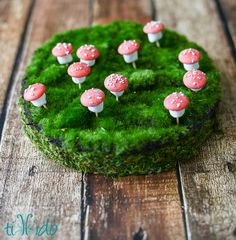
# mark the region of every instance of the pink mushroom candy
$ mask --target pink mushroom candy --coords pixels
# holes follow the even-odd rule
[[[174,92],[166,97],[164,101],[164,107],[169,110],[170,115],[175,118],[176,118],[177,124],[179,124],[179,118],[183,116],[185,112],[185,110],[188,106],[189,105],[189,101],[187,97],[183,93],[179,92]]]
[[[196,71],[199,67],[199,63],[201,56],[200,52],[198,50],[191,48],[187,49],[186,49],[182,51],[181,51],[178,57],[179,61],[182,63],[183,63],[185,70],[190,71],[188,70],[196,69]]]
[[[202,89],[207,83],[207,79],[205,73],[201,72],[203,71],[193,69],[185,73],[184,78],[183,76],[183,81],[185,86],[193,91],[197,92],[198,91]]]
[[[52,54],[56,57],[57,57],[58,62],[61,64],[66,64],[72,61],[73,61],[73,59],[71,53],[73,52],[73,48],[71,44],[72,43],[58,43],[52,50]]]
[[[149,42],[153,43],[155,42],[158,48],[159,46],[160,48],[159,40],[162,38],[163,34],[164,33],[162,33],[165,27],[164,28],[164,24],[159,21],[150,21],[144,26],[143,30],[148,36],[148,38]]]
[[[80,99],[82,105],[89,108],[87,109],[91,110],[90,111],[95,113],[97,118],[98,114],[98,113],[102,111],[104,106],[103,101],[104,103],[105,96],[104,92],[102,90],[95,88],[91,88],[93,89],[85,90],[85,91],[82,95]]]
[[[123,94],[125,90],[128,86],[128,80],[123,75],[119,74],[114,74],[114,73],[110,75],[105,79],[104,84],[105,88],[109,90],[112,94],[116,96],[116,100],[118,101],[118,98]]]
[[[93,45],[89,45],[85,44],[78,49],[76,55],[77,53],[78,58],[80,58],[80,61],[87,64],[87,65],[91,67],[92,66],[95,64],[95,60],[99,57],[99,52],[97,48]]]
[[[91,71],[90,67],[86,64],[81,62],[76,62],[72,64],[71,64],[68,69],[67,71],[68,73],[72,78],[73,82],[79,85],[79,88],[81,88],[81,84],[86,80],[86,77]]]
[[[129,41],[124,40],[124,42],[119,45],[118,49],[118,53],[124,57],[124,61],[127,63],[132,63],[133,67],[136,68],[135,60],[136,62],[138,59],[138,50],[140,47],[139,43],[138,43],[134,40],[127,40]]]
[[[36,84],[30,85],[26,90],[25,88],[24,94],[23,96],[25,100],[31,102],[34,106],[39,107],[44,106],[42,107],[47,108],[46,103],[46,93],[45,95],[46,88],[43,84],[39,83],[34,83]]]

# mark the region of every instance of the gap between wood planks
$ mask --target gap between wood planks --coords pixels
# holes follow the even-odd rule
[[[8,84],[7,89],[5,94],[4,103],[3,101],[2,111],[0,115],[0,143],[2,139],[2,133],[5,121],[8,108],[8,104],[10,99],[13,83],[17,73],[18,72],[21,59],[23,52],[24,52],[25,42],[27,36],[29,23],[31,19],[32,14],[35,3],[35,0],[31,0],[31,3],[28,12],[23,29],[19,42],[18,48],[15,59],[11,74],[7,86]]]
[[[224,10],[222,6],[223,3],[224,5],[224,0],[215,0],[215,3],[218,11],[219,17],[221,20],[224,31],[226,37],[231,50],[231,53],[235,62],[236,62],[236,48],[235,44],[233,40],[233,37],[230,32],[226,15]]]

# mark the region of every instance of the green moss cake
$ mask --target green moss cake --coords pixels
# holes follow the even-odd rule
[[[22,93],[30,84],[41,83],[46,86],[47,108],[33,106],[30,102],[26,102],[22,97],[19,102],[23,124],[25,131],[30,138],[47,156],[79,171],[103,174],[111,176],[118,176],[155,173],[167,170],[175,166],[177,160],[192,158],[198,151],[200,146],[207,140],[214,130],[216,121],[216,109],[221,96],[220,75],[205,50],[185,37],[171,30],[164,30],[163,37],[159,42],[161,47],[157,48],[155,44],[149,42],[141,24],[127,21],[116,21],[110,24],[77,29],[57,34],[35,51],[31,62],[28,66],[23,81]],[[92,44],[96,46],[100,53],[90,73],[80,89],[71,79],[67,72],[68,64],[61,65],[51,53],[52,49],[58,42],[70,42],[74,48],[72,55],[75,62],[79,60],[76,54],[76,49],[85,44]],[[194,48],[200,51],[202,57],[200,61],[200,70],[207,74],[208,84],[199,92],[194,92],[183,85],[183,76],[186,72],[178,59],[178,54],[185,48]],[[178,126],[175,119],[171,117],[168,110],[164,108],[163,102],[166,96],[174,92],[182,92],[189,98],[189,105]],[[105,94],[104,107],[98,118],[85,107],[81,105],[80,98],[84,91],[93,87],[103,90]],[[137,69],[132,68],[132,64],[125,63],[123,57],[117,53],[118,46],[126,39],[135,39],[140,45]],[[129,80],[129,86],[117,102],[115,97],[104,86],[104,78],[113,73],[123,74]]]

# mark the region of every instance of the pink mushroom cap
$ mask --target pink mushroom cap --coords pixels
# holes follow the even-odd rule
[[[138,43],[134,40],[124,40],[124,42],[119,45],[118,49],[118,53],[122,55],[127,55],[131,54],[139,49],[140,46],[139,43]]]
[[[183,93],[179,92],[174,92],[166,97],[164,101],[164,107],[169,110],[175,111],[179,111],[184,109],[189,105],[189,101],[187,97]]]
[[[72,43],[57,43],[57,44],[52,50],[52,54],[57,57],[61,57],[72,53],[73,49],[72,45],[70,44]]]
[[[109,91],[116,92],[124,91],[128,86],[128,80],[123,75],[119,74],[114,74],[114,73],[110,75],[105,79],[104,84],[104,85]]]
[[[79,58],[85,60],[94,60],[99,57],[99,52],[97,48],[93,45],[89,45],[85,44],[86,45],[81,46],[77,51],[76,53],[78,57]]]
[[[93,89],[85,90],[85,91],[81,96],[80,100],[82,105],[87,107],[91,107],[96,106],[103,102],[105,98],[105,95],[103,91],[99,89],[95,88],[91,88]]]
[[[71,77],[81,78],[79,77],[85,77],[91,72],[91,68],[86,64],[81,62],[76,62],[72,64],[68,67],[67,71],[68,73]]]
[[[193,69],[185,73],[184,77],[183,78],[184,85],[188,88],[193,89],[198,89],[202,88],[206,85],[207,81],[206,75],[202,71]]]
[[[199,61],[201,57],[201,55],[199,51],[195,49],[191,48],[187,49],[186,49],[180,52],[178,58],[181,63],[186,64],[193,64],[197,62],[199,62]]]
[[[36,100],[42,96],[45,92],[46,91],[46,87],[42,84],[40,83],[36,83],[32,85],[30,85],[26,90],[25,88],[24,94],[23,96],[26,101],[32,101]]]
[[[163,31],[165,27],[164,28],[164,24],[159,21],[151,21],[149,22],[145,25],[143,29],[144,33],[149,34],[149,33],[153,34],[158,33]]]

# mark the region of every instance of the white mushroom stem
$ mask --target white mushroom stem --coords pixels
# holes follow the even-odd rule
[[[175,118],[176,118],[177,124],[178,126],[179,124],[179,118],[183,116],[185,112],[185,109],[181,109],[183,110],[177,111],[169,110],[170,115]]]
[[[95,64],[95,60],[88,60],[80,59],[80,62],[82,62],[86,64],[91,67],[92,66]]]
[[[90,111],[95,113],[96,115],[96,117],[98,117],[98,113],[102,111],[103,111],[104,103],[103,102],[99,104],[100,105],[94,106],[88,107],[88,108]]]
[[[123,54],[124,60],[126,63],[131,63],[135,62],[138,58],[138,51],[136,51],[130,54],[124,55]]]
[[[111,91],[112,94],[116,96],[116,101],[120,101],[118,99],[122,94],[123,96],[124,91],[115,92]]]
[[[35,100],[31,101],[31,102],[34,106],[38,107],[45,106],[43,107],[47,108],[46,105],[46,94],[44,93],[41,97]]]
[[[192,91],[197,92],[201,90],[203,88],[194,88],[196,89],[191,88]]]
[[[66,64],[72,61],[73,61],[72,55],[70,54],[67,55],[59,57],[58,55],[57,59],[60,64]]]
[[[72,77],[73,82],[79,85],[79,88],[81,88],[81,83],[83,83],[85,81],[86,77],[79,77],[81,78]]]
[[[195,69],[195,70],[199,69],[199,63],[197,62],[193,64],[183,64],[186,71],[189,71]]]
[[[158,32],[160,33],[148,33],[148,38],[149,42],[154,43],[155,41],[158,47],[160,46],[158,40],[160,40],[161,39],[163,35],[162,32]]]

